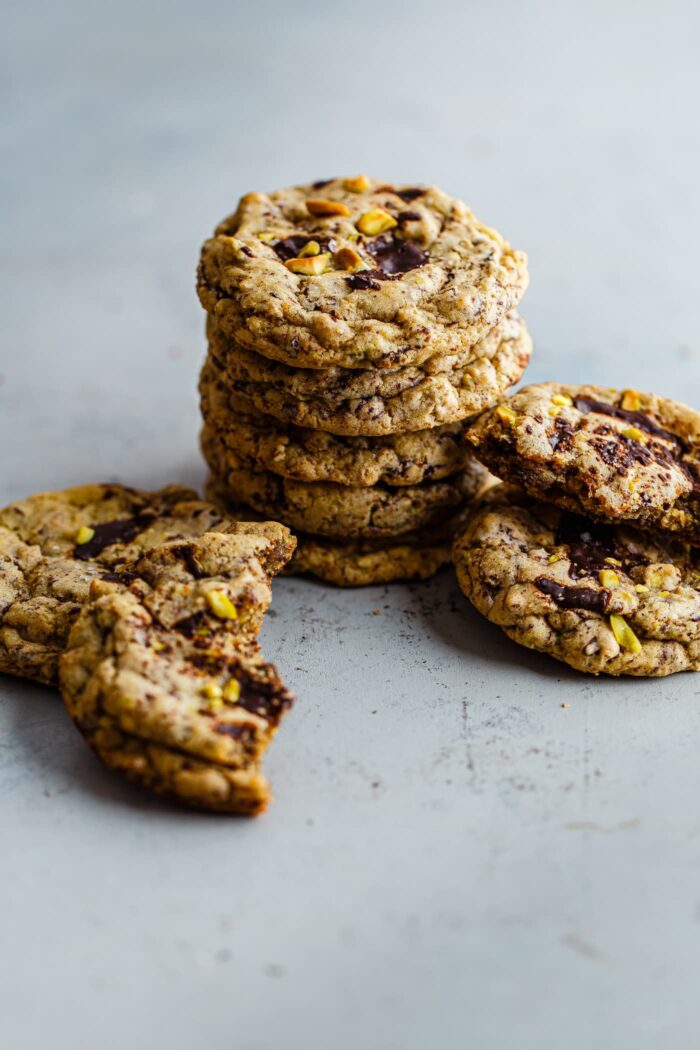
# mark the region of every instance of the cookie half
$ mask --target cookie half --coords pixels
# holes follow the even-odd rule
[[[331,179],[269,193],[250,193],[242,198],[235,213],[223,221],[202,248],[197,287],[203,306],[228,336],[268,357],[302,368],[387,367],[418,363],[437,353],[453,353],[476,343],[506,316],[524,294],[528,280],[525,254],[513,250],[499,234],[480,223],[465,204],[430,186],[398,186],[364,177]]]
[[[174,485],[155,492],[146,492],[114,484],[81,486],[57,492],[41,493],[0,510],[0,670],[46,683],[56,682],[58,657],[65,647],[71,626],[96,582],[128,584],[136,564],[148,550],[168,542],[167,565],[158,569],[179,583],[194,580],[211,555],[216,541],[203,539],[206,532],[233,530],[241,534],[236,572],[258,573],[247,600],[251,615],[240,620],[254,633],[260,618],[253,612],[269,603],[268,577],[279,571],[293,553],[294,542],[287,528],[272,522],[250,526],[233,523],[215,506],[198,499],[194,491]]]
[[[663,676],[680,671],[700,669],[700,564],[693,550],[677,542],[620,525],[604,525],[535,500],[514,487],[499,485],[489,491],[471,516],[466,528],[455,542],[453,556],[461,589],[478,610],[517,643],[550,655],[581,671],[593,674]]]
[[[619,391],[606,388],[549,383],[525,387],[482,416],[466,432],[465,437],[481,461],[503,480],[517,483],[534,496],[602,521],[634,523],[644,528],[667,530],[694,543],[700,543],[700,414],[677,402],[632,390]]]
[[[255,645],[246,645],[235,632],[238,579],[230,577],[223,562],[216,576],[204,576],[173,588],[171,579],[157,580],[153,587],[140,577],[126,588],[113,585],[87,602],[77,618],[60,661],[60,682],[63,699],[78,728],[103,762],[156,793],[170,796],[194,806],[220,812],[254,814],[266,808],[270,789],[260,770],[261,757],[293,699],[273,666],[264,662]],[[238,537],[218,536],[219,550],[236,547]],[[151,555],[158,560],[162,550],[157,547]]]

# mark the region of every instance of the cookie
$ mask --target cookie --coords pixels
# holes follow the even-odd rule
[[[677,402],[632,390],[619,391],[593,386],[574,386],[551,383],[525,387],[479,418],[466,433],[466,439],[482,462],[502,479],[516,483],[534,496],[601,521],[634,523],[641,527],[673,532],[693,543],[700,543],[700,414]]]
[[[355,370],[335,368],[324,371],[292,368],[283,364],[269,362],[253,351],[236,348],[214,328],[209,325],[209,355],[200,381],[203,389],[210,383],[245,397],[256,409],[281,421],[346,436],[374,436],[422,430],[464,419],[494,402],[520,378],[531,356],[532,344],[524,324],[517,314],[511,314],[477,345],[481,354],[462,365],[463,354],[433,356],[422,364],[390,370]]]
[[[401,538],[401,542],[389,542],[384,546],[372,545],[371,541],[346,542],[325,540],[319,537],[299,534],[296,552],[286,572],[290,574],[309,574],[340,587],[358,587],[407,580],[423,580],[430,577],[451,560],[451,541],[448,537],[441,541],[414,541],[411,536]]]
[[[276,517],[294,529],[323,536],[354,540],[393,536],[440,523],[475,495],[483,483],[487,472],[473,460],[460,472],[440,481],[394,489],[384,486],[354,487],[328,482],[298,482],[270,472],[245,468],[233,451],[222,451],[217,442],[209,443],[205,433],[203,446],[205,456],[214,476],[221,481],[233,502],[251,507],[260,514]]]
[[[269,786],[260,771],[261,757],[293,699],[273,666],[264,662],[255,644],[245,644],[233,629],[240,580],[226,571],[242,537],[217,535],[218,554],[191,579],[176,586],[170,573],[150,584],[140,577],[127,587],[104,583],[82,609],[70,633],[66,650],[60,660],[60,684],[64,703],[84,737],[105,764],[120,771],[152,791],[201,808],[220,812],[254,814],[265,808],[269,798]],[[141,561],[162,558],[162,548],[154,548]],[[214,533],[197,542],[209,542]]]
[[[477,609],[517,643],[550,655],[579,670],[594,674],[662,676],[679,671],[700,669],[700,565],[696,552],[668,537],[641,532],[625,525],[605,525],[535,500],[514,487],[498,485],[485,496],[454,545],[454,559],[460,586]]]
[[[451,560],[452,538],[464,525],[469,513],[468,508],[449,518],[440,526],[405,534],[397,539],[347,541],[297,533],[297,547],[292,558],[282,571],[284,575],[312,575],[340,587],[357,587],[403,580],[422,580],[430,577]],[[232,502],[227,489],[211,477],[207,485],[207,495],[212,501],[220,503],[232,517],[250,515],[250,511]]]
[[[252,192],[242,198],[235,213],[221,223],[202,249],[197,283],[200,300],[222,330],[242,346],[296,367],[392,368],[421,362],[437,353],[455,353],[478,342],[520,301],[528,281],[525,254],[513,250],[499,234],[480,223],[463,203],[430,186],[395,186],[361,176],[353,179],[331,179],[265,194]]]
[[[233,525],[217,507],[199,500],[192,490],[173,485],[153,493],[110,484],[83,486],[36,495],[0,510],[0,670],[46,683],[56,682],[58,655],[64,650],[69,631],[95,581],[128,581],[134,566],[147,550],[174,539],[173,566],[185,580],[194,577],[203,550],[193,554],[193,542],[211,530],[251,531],[245,556],[251,564],[260,564],[258,587],[252,603],[268,601],[266,577],[279,571],[295,547],[288,530],[278,524]]]

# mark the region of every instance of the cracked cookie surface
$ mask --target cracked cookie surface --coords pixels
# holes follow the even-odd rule
[[[269,193],[250,193],[242,198],[235,213],[223,221],[202,248],[197,285],[201,303],[228,336],[268,357],[299,367],[395,367],[422,361],[434,354],[457,352],[480,341],[519,302],[527,286],[526,256],[510,247],[498,233],[479,222],[465,204],[430,186],[395,186],[361,176],[355,179],[331,179]]]
[[[608,388],[550,383],[525,387],[476,420],[464,435],[476,454],[498,477],[518,484],[534,496],[603,521],[634,523],[644,528],[666,530],[700,544],[700,414],[678,402],[633,390],[616,391]]]
[[[239,563],[249,553],[251,537],[211,533],[191,544],[201,568],[195,579],[162,571],[164,561],[172,560],[173,544],[147,551],[138,564],[141,575],[126,587],[108,583],[99,585],[78,616],[60,660],[60,683],[64,703],[86,740],[104,762],[150,790],[200,808],[231,813],[255,814],[266,807],[270,789],[260,770],[261,757],[293,699],[273,666],[263,661],[256,643],[241,635],[238,623],[247,612],[246,595],[259,584],[260,570]],[[161,569],[146,582],[148,565],[155,562]]]
[[[267,471],[247,469],[230,451],[221,460],[215,447],[206,444],[205,454],[213,473],[231,502],[247,505],[260,514],[277,518],[295,530],[330,537],[354,540],[396,536],[440,523],[474,497],[484,483],[487,473],[477,461],[470,461],[462,471],[440,481],[396,488],[382,486],[352,487],[329,482],[298,482]]]
[[[421,430],[461,420],[493,403],[520,378],[531,357],[532,345],[527,329],[517,314],[511,314],[477,345],[478,356],[464,360],[465,354],[438,355],[417,366],[406,366],[388,371],[339,369],[317,370],[291,368],[285,364],[267,362],[258,353],[233,346],[214,326],[209,325],[209,354],[202,371],[200,390],[212,386],[243,397],[258,410],[281,421],[346,436],[376,436]]]
[[[454,546],[454,560],[460,586],[477,610],[519,644],[552,656],[581,671],[594,674],[660,676],[700,668],[700,566],[696,552],[671,538],[642,532],[625,525],[604,525],[536,500],[512,486],[498,485],[483,497]]]
[[[61,491],[40,494],[15,502],[0,512],[0,670],[50,684],[56,681],[58,656],[64,648],[71,627],[96,581],[128,583],[135,564],[147,550],[172,540],[175,560],[181,559],[180,571],[191,574],[197,569],[187,542],[213,530],[247,530],[245,525],[231,523],[215,505],[199,500],[193,490],[173,485],[156,492],[144,492],[116,484],[81,486]],[[257,537],[250,540],[250,557],[259,560],[268,576],[276,573],[291,555],[294,545],[287,529],[274,522],[254,526]]]

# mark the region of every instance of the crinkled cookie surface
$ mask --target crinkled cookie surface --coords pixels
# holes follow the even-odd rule
[[[197,287],[202,304],[226,334],[264,355],[299,367],[391,367],[418,363],[436,353],[459,351],[478,342],[520,301],[528,281],[525,254],[513,250],[498,233],[480,223],[465,205],[432,186],[396,186],[363,177],[330,179],[269,193],[248,193],[202,248]]]
[[[700,670],[700,567],[697,554],[683,544],[620,525],[604,525],[535,500],[513,487],[500,485],[490,490],[472,515],[464,532],[456,540],[453,554],[460,586],[477,609],[517,643],[550,655],[579,670],[594,674],[662,676],[685,670]]]
[[[56,682],[58,657],[65,646],[70,628],[96,581],[128,583],[134,565],[146,550],[172,540],[197,538],[211,530],[233,527],[219,508],[199,500],[192,490],[173,485],[156,492],[145,492],[114,484],[81,486],[57,492],[44,493],[21,500],[0,511],[0,670],[46,683]],[[275,523],[255,527],[260,537],[249,554],[261,560],[267,573],[272,574],[290,557],[294,546],[287,529]],[[187,545],[182,544],[182,571],[188,569]]]
[[[527,386],[482,415],[464,434],[475,453],[499,478],[516,483],[536,497],[602,521],[633,523],[645,528],[666,530],[700,544],[700,413],[671,400],[633,390],[618,391],[606,388],[551,383]]]

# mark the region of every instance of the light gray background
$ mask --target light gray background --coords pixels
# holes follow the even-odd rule
[[[51,691],[5,678],[0,685],[1,1043],[10,1050],[185,1050],[206,1046],[247,1050],[453,1050],[697,1048],[700,941],[699,684],[691,675],[660,681],[594,681],[513,646],[467,607],[448,571],[428,584],[341,592],[299,579],[279,582],[263,642],[300,698],[266,762],[278,796],[268,815],[251,823],[167,809],[111,776],[91,758]],[[0,363],[0,499],[89,480],[117,479],[149,487],[173,480],[201,484],[195,385],[204,339],[192,282],[199,243],[244,191],[366,170],[387,179],[438,181],[530,253],[532,284],[524,309],[537,346],[529,377],[649,387],[699,406],[700,6],[696,3],[365,2],[84,2],[2,3],[2,355]]]

